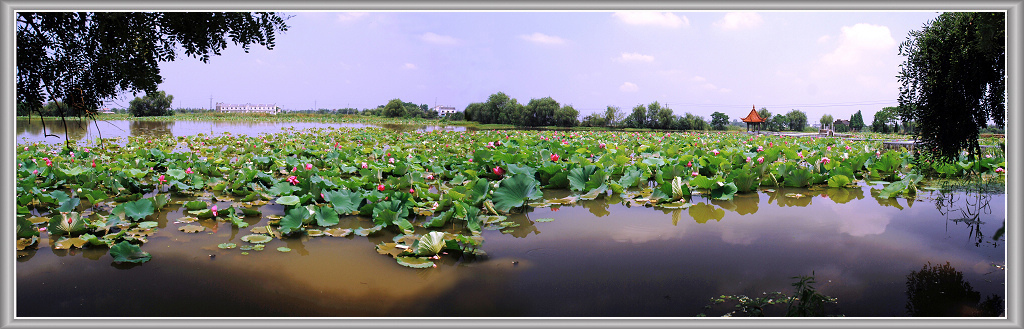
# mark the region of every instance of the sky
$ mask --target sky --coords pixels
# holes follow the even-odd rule
[[[899,56],[899,46],[912,30],[919,30],[940,13],[932,11],[796,11],[729,12],[721,11],[668,12],[647,11],[529,12],[289,12],[288,31],[278,34],[273,51],[255,44],[248,54],[233,45],[207,63],[186,56],[159,65],[164,81],[158,88],[174,96],[174,108],[210,108],[210,102],[275,104],[285,110],[374,108],[396,98],[417,104],[453,106],[462,111],[469,103],[484,102],[490,95],[501,91],[525,105],[532,99],[550,96],[562,105],[572,105],[583,117],[616,105],[627,115],[635,105],[657,102],[679,114],[690,113],[709,119],[714,111],[725,113],[733,120],[746,116],[752,107],[765,108],[777,115],[800,109],[813,124],[826,114],[846,120],[859,109],[869,125],[876,110],[897,104],[900,84],[897,78],[904,56]]]

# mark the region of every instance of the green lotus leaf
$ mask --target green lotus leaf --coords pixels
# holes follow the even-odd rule
[[[716,207],[702,202],[692,206],[688,210],[689,215],[698,223],[702,224],[706,223],[709,219],[713,219],[719,221],[724,218],[725,210]]]
[[[218,244],[218,248],[223,249],[232,249],[237,247],[238,246],[234,243],[230,243],[224,243]]]
[[[408,246],[402,245],[398,243],[387,243],[383,242],[375,246],[377,252],[382,255],[389,255],[393,257],[396,257],[408,251]]]
[[[145,229],[157,227],[158,226],[158,222],[150,221],[145,221],[143,222],[139,222],[137,227]]]
[[[278,247],[277,250],[281,252],[290,252],[291,250],[290,248],[286,247]]]
[[[396,257],[396,261],[401,265],[413,268],[425,268],[436,267],[436,265],[426,257]]]
[[[152,201],[146,199],[142,199],[137,201],[127,202],[123,204],[126,217],[136,221],[141,220],[154,213],[154,209]]]
[[[299,197],[291,195],[286,195],[288,196],[283,196],[277,199],[276,203],[284,205],[293,206],[299,203],[300,201]]]
[[[318,226],[332,226],[338,224],[340,220],[338,214],[334,208],[324,206],[320,206],[322,207],[317,207],[314,215]]]
[[[299,188],[294,186],[287,182],[283,181],[274,184],[271,188],[267,190],[267,193],[271,195],[283,196],[287,197],[292,193],[300,190]],[[280,197],[277,203],[286,204],[288,203],[282,203]],[[295,205],[294,204],[287,204],[289,205]]]
[[[732,200],[734,195],[738,190],[734,183],[723,184],[719,182],[717,187],[711,190],[711,198],[719,200]]]
[[[34,236],[39,236],[39,232],[31,221],[22,217],[18,217],[16,221],[16,229],[18,238],[30,238]]]
[[[310,217],[309,211],[304,207],[297,207],[287,211],[286,215],[281,220],[279,224],[281,233],[284,234],[290,234],[295,230],[299,230],[306,218]]]
[[[414,230],[414,228],[413,224],[406,219],[404,218],[396,218],[393,223],[399,227],[405,234],[412,234]]]
[[[63,235],[77,235],[83,233],[87,230],[86,221],[78,212],[71,212],[69,213],[59,213],[49,219],[47,230],[50,234]]]
[[[543,195],[538,186],[538,182],[532,177],[521,174],[516,174],[502,180],[499,186],[494,192],[493,197],[495,209],[503,212],[507,212],[512,208],[522,206],[525,201],[542,197]]]
[[[73,247],[76,248],[82,248],[89,241],[78,237],[69,238],[67,237],[62,237],[53,244],[53,249],[58,250],[67,250]]]
[[[143,263],[148,261],[151,259],[151,255],[147,252],[142,251],[140,247],[132,244],[126,241],[123,241],[110,248],[110,255],[112,256],[115,263]]]
[[[599,169],[594,165],[586,165],[588,166],[578,167],[570,170],[568,177],[570,189],[574,191],[585,191],[587,184],[590,180],[592,175],[594,175]]]
[[[534,220],[536,222],[549,222],[554,221],[554,218],[542,218]]]
[[[194,210],[205,209],[209,206],[206,202],[200,201],[190,201],[183,204],[183,206],[188,210]]]
[[[271,236],[259,234],[252,234],[241,237],[242,241],[254,244],[262,244],[274,240]]]
[[[843,175],[835,175],[830,177],[827,182],[829,187],[837,188],[840,187],[844,187],[847,185],[851,184],[851,180],[847,176]]]
[[[80,198],[72,198],[65,200],[56,211],[59,212],[69,212],[74,211],[77,206],[78,206],[80,202]]]
[[[442,250],[445,245],[445,239],[444,241],[445,232],[433,231],[420,237],[416,246],[415,254],[418,256],[432,256],[437,254]]]
[[[24,250],[30,247],[34,247],[38,245],[39,237],[37,236],[32,236],[27,238],[21,238],[17,239],[16,248],[19,251]]]
[[[383,229],[385,227],[381,225],[379,225],[369,228],[358,228],[352,231],[356,234],[356,235],[364,237],[377,232]]]
[[[186,175],[185,171],[184,171],[180,169],[168,169],[165,173],[167,176],[174,180],[180,180],[184,179]]]
[[[325,198],[334,208],[338,214],[349,214],[357,211],[364,198],[360,193],[348,191],[349,190],[342,190],[336,191],[323,192]]]
[[[154,211],[158,211],[164,207],[168,202],[169,200],[168,196],[165,194],[158,194],[146,199],[151,201],[153,205],[154,209]]]

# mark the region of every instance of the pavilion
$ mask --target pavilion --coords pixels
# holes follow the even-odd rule
[[[752,105],[752,109],[749,114],[745,117],[740,120],[747,123],[747,131],[750,131],[751,127],[751,124],[754,124],[756,131],[760,131],[763,124],[764,124],[765,120],[759,116],[756,110],[756,107]]]

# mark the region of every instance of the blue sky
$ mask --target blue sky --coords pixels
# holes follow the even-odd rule
[[[248,54],[233,46],[207,63],[186,57],[160,65],[165,81],[158,87],[175,96],[174,107],[205,108],[212,102],[241,103],[273,103],[290,111],[317,108],[373,108],[395,98],[418,104],[454,106],[459,109],[501,91],[525,104],[531,99],[550,96],[563,105],[571,104],[584,116],[613,105],[628,113],[632,107],[657,101],[680,114],[689,112],[707,118],[717,110],[735,119],[747,115],[752,105],[778,114],[799,108],[815,124],[824,113],[843,119],[861,109],[867,123],[880,108],[895,105],[900,86],[896,77],[903,59],[897,49],[911,30],[917,30],[939,14],[933,11],[881,12],[722,12],[591,11],[587,12],[292,12],[288,31],[279,35],[273,51],[255,45]]]

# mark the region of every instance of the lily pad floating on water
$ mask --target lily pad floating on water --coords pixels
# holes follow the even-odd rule
[[[205,230],[206,228],[203,226],[193,224],[189,224],[181,227],[179,227],[179,230],[184,232],[187,233],[197,233]]]
[[[354,234],[361,236],[365,236],[364,237],[377,232],[383,229],[384,225],[379,225],[369,228],[358,228],[354,230]]]
[[[255,244],[260,244],[268,242],[272,240],[272,237],[266,235],[256,234],[252,234],[250,235],[246,235],[241,238],[243,241]]]
[[[425,268],[436,267],[436,265],[426,257],[396,257],[396,261],[401,265],[414,268]]]
[[[39,236],[33,236],[30,238],[22,238],[17,240],[17,250],[20,251],[26,249],[26,248],[36,246],[39,240]]]
[[[278,247],[277,250],[281,252],[290,252],[291,250],[290,248],[286,247]]]
[[[143,263],[149,261],[152,256],[147,252],[142,251],[140,247],[132,244],[126,241],[117,244],[110,248],[110,254],[113,258],[115,263]]]
[[[189,223],[194,222],[198,220],[198,218],[190,216],[184,216],[175,221],[178,223]]]
[[[138,227],[144,229],[153,228],[158,226],[158,223],[153,221],[143,221],[145,222],[140,222],[138,225]]]
[[[218,244],[218,248],[223,249],[232,249],[237,247],[238,246],[234,243],[233,243],[227,242],[229,243],[224,243]]]
[[[550,222],[554,220],[554,218],[539,218],[541,219],[536,219],[535,222]]]
[[[306,231],[307,235],[311,237],[318,237],[324,235],[324,232],[320,230],[316,229],[310,229]]]

